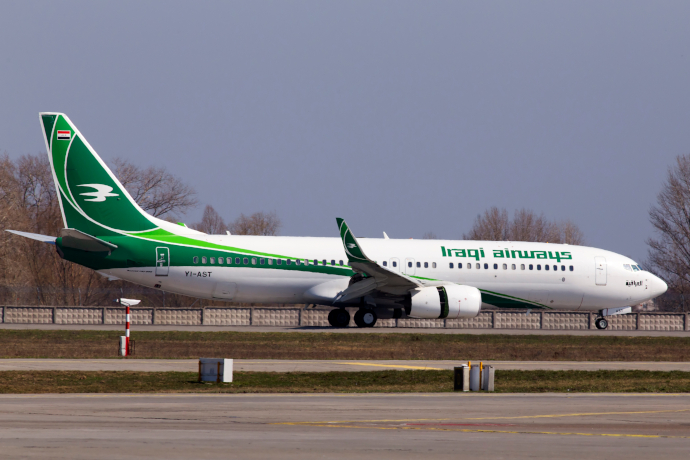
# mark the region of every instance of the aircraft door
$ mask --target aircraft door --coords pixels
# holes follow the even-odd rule
[[[595,281],[596,285],[601,285],[603,286],[607,284],[607,268],[606,259],[603,257],[595,257]]]
[[[400,263],[398,258],[391,258],[389,261],[389,270],[398,273],[400,272]]]
[[[156,247],[156,259],[155,276],[168,276],[170,263],[169,248],[167,247]]]
[[[415,273],[415,260],[412,258],[406,258],[405,260],[404,273],[408,275],[414,275]]]

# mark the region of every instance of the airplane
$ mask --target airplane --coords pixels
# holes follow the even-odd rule
[[[53,245],[61,258],[90,268],[112,279],[120,279],[163,291],[212,300],[252,303],[314,304],[332,307],[327,319],[332,327],[347,327],[351,317],[346,307],[358,308],[353,318],[357,327],[373,327],[379,318],[471,318],[487,307],[593,311],[600,312],[594,325],[601,330],[608,326],[606,315],[629,311],[628,307],[657,297],[667,290],[666,283],[627,257],[606,250],[574,245],[511,241],[435,240],[391,239],[384,233],[384,238],[357,238],[343,219],[336,218],[341,238],[231,235],[211,235],[146,214],[65,114],[47,112],[39,114],[65,228],[56,237],[11,230],[12,233]]]

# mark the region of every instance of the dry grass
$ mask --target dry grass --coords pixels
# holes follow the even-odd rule
[[[198,383],[196,373],[179,372],[103,372],[46,371],[0,371],[0,394],[72,393],[301,393],[422,392],[452,392],[453,371],[386,371],[364,372],[285,373],[257,372],[238,372],[234,373],[235,383]],[[690,372],[603,371],[496,371],[495,390],[503,393],[566,392],[690,392]]]
[[[690,361],[690,337],[671,337],[528,335],[402,334],[281,333],[239,332],[195,332],[171,331],[139,332],[135,330],[131,335],[136,341],[136,358],[197,358],[201,356],[225,356],[237,359],[446,359],[461,360],[622,361]],[[117,357],[119,331],[11,330],[0,330],[0,356],[6,358],[100,358]]]

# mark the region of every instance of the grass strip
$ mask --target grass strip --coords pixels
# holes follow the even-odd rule
[[[511,335],[425,334],[411,333],[377,334],[309,333],[231,332],[138,331],[135,325],[132,336],[136,343],[136,358],[197,358],[201,356],[223,356],[240,359],[412,359],[583,361],[690,361],[690,337],[663,337],[617,336],[596,335],[592,336],[548,335]],[[117,358],[118,338],[122,331],[74,330],[18,330],[0,329],[0,358]]]
[[[182,372],[122,372],[106,371],[88,372],[66,371],[0,371],[0,394],[80,393],[356,393],[453,392],[453,371],[428,371],[414,370],[407,371],[341,372],[306,373],[234,372],[234,383],[198,383],[196,373]],[[532,371],[498,370],[495,376],[495,388],[497,393],[588,392],[616,392],[671,393],[690,392],[690,372],[630,371]]]

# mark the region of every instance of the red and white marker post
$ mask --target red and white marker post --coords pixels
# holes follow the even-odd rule
[[[126,307],[126,334],[125,347],[124,356],[128,356],[129,354],[130,331],[130,323],[131,319],[130,312],[130,307],[128,304]]]

